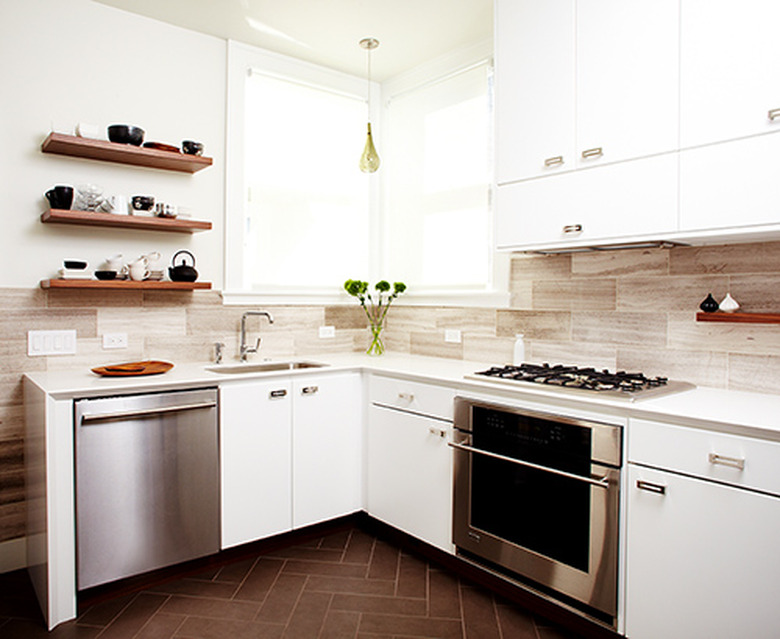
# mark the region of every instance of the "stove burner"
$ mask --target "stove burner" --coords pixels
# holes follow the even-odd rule
[[[599,371],[593,368],[581,368],[573,366],[556,365],[552,366],[546,363],[541,365],[527,364],[516,366],[491,367],[487,370],[475,373],[475,375],[502,379],[585,389],[595,391],[617,391],[625,393],[637,393],[649,389],[664,386],[668,383],[668,378],[662,377],[649,378],[640,373],[629,373],[624,371],[612,372],[606,369]]]

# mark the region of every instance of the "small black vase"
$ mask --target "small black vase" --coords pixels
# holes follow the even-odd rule
[[[718,302],[714,299],[710,293],[702,302],[699,307],[703,311],[709,313],[717,311],[719,308]]]

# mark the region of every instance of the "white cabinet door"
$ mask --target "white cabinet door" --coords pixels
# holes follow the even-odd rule
[[[498,0],[495,5],[496,43],[496,121],[497,183],[503,183],[574,167],[575,110],[574,51],[575,41],[574,0]]]
[[[690,639],[735,638],[768,639],[776,637],[780,623],[780,608],[777,604],[780,555],[777,551],[777,532],[780,528],[780,498],[754,493],[679,475],[628,465],[628,510],[626,635],[631,639]],[[637,488],[637,481],[664,487],[665,495]]]
[[[297,528],[361,510],[362,433],[362,392],[361,377],[357,372],[343,375],[327,375],[296,380],[293,385],[293,526]]]
[[[700,230],[768,224],[780,224],[780,132],[771,135],[761,136],[682,151],[680,155],[680,230]]]
[[[577,2],[576,71],[577,118],[577,166],[588,166],[602,162],[613,162],[676,150],[679,144],[678,127],[679,99],[679,0],[586,0]],[[526,97],[532,100],[536,97],[531,94]]]
[[[497,188],[496,205],[496,231],[497,245],[500,249],[542,246],[553,248],[576,244],[586,245],[610,238],[627,240],[650,234],[677,231],[678,154],[672,153],[654,157],[537,179]]]
[[[780,21],[780,3],[775,0],[681,0],[681,126],[681,146],[688,147],[780,129],[780,39],[776,33]],[[777,113],[774,121],[769,118],[769,111]]]
[[[292,454],[290,382],[286,380],[261,382],[254,381],[226,384],[220,387],[220,435],[222,534],[222,547],[226,548],[290,530],[292,526],[291,498],[291,474]]]
[[[367,493],[369,514],[389,524],[448,552],[452,551],[452,455],[447,443],[451,423],[373,405],[369,409],[367,460]]]

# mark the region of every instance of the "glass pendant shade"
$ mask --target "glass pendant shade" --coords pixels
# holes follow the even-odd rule
[[[367,134],[365,146],[359,162],[360,170],[365,173],[373,173],[380,167],[380,160],[374,144],[371,129],[371,125],[370,121],[367,125]]]

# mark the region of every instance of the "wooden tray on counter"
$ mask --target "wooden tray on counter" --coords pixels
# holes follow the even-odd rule
[[[138,376],[162,374],[172,369],[174,364],[163,361],[150,360],[146,361],[131,362],[92,368],[91,371],[102,376]]]

